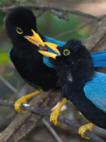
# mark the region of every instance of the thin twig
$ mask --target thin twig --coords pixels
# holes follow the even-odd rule
[[[9,5],[5,6],[4,5],[0,5],[0,11],[6,13],[10,10],[11,10],[17,7],[18,6],[22,6],[27,7],[31,9],[41,10],[41,9],[45,11],[49,11],[54,10],[58,12],[64,12],[73,14],[79,16],[94,20],[100,20],[102,19],[100,18],[104,16],[99,17],[91,15],[92,14],[85,13],[78,10],[73,9],[69,8],[59,7],[47,5],[34,5],[32,4],[28,5],[24,4],[20,5],[16,4],[18,5],[11,5],[13,6]]]
[[[37,108],[39,107],[34,108],[33,106],[30,106],[30,104],[23,104],[22,107],[24,109],[26,109],[33,113],[38,114],[44,116],[50,117],[51,112],[47,110],[41,109],[43,108]],[[78,123],[72,122],[72,121],[61,116],[58,117],[59,122],[63,123],[73,128],[75,132],[78,132],[78,128],[79,129],[81,125],[77,124]],[[99,137],[94,134],[93,132],[87,131],[86,134],[86,136],[90,137],[94,142],[104,142],[104,140],[103,140]],[[5,100],[0,100],[0,105],[3,105],[3,101],[4,102],[4,106],[9,106],[13,107],[14,105],[14,103],[12,102],[4,101]]]
[[[14,85],[12,85],[6,80],[1,76],[0,75],[0,79],[12,92],[13,90],[13,92],[18,94],[18,92],[16,88],[14,87],[12,86]]]
[[[57,142],[64,142],[62,140],[55,131],[45,119],[41,120],[43,121],[43,123],[48,129],[54,137],[55,138]]]
[[[0,142],[18,142],[23,139],[23,137],[27,136],[31,131],[37,127],[38,123],[42,120],[43,116],[41,115],[37,115],[34,113],[30,113],[30,112],[23,115],[17,114],[13,119],[9,125],[0,133]],[[29,102],[33,105],[31,106],[35,106],[43,108],[48,108],[48,110],[51,110],[52,108],[56,103],[59,99],[59,93],[56,91],[49,91],[47,92],[45,94],[45,92],[38,96],[39,97],[35,97]],[[51,98],[54,98],[54,101],[52,101],[53,99],[51,101]]]
[[[0,133],[2,131],[11,123],[12,119],[16,116],[16,112],[14,110],[10,115],[6,117],[2,123],[1,125],[0,123]]]

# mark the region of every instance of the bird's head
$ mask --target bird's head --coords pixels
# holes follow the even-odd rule
[[[69,40],[65,45],[61,47],[54,44],[51,46],[48,45],[51,43],[47,43],[48,49],[48,51],[39,50],[40,54],[49,58],[51,58],[50,60],[56,67],[56,65],[61,68],[62,65],[62,68],[66,66],[67,64],[69,67],[70,68],[71,67],[75,69],[75,68],[79,68],[79,71],[82,66],[83,65],[86,70],[87,66],[89,69],[89,66],[93,66],[92,59],[89,52],[85,46],[83,45],[82,44],[80,40]]]
[[[18,7],[14,9],[8,14],[8,15],[6,19],[6,26],[7,32],[10,38],[13,42],[13,43],[19,41],[17,42],[21,41],[25,41],[26,40],[24,36],[29,35],[33,35],[33,32],[36,31],[37,31],[36,26],[36,19],[32,12],[32,11],[27,8],[23,7]]]
[[[43,42],[43,41],[39,35],[39,34],[35,32],[34,31],[33,36],[25,36],[26,39],[30,42],[38,47],[39,47],[39,48],[38,52],[43,55],[43,56],[51,59],[53,63],[54,62],[59,62],[59,65],[62,61],[62,63],[67,64],[76,64],[82,60],[86,60],[88,58],[92,59],[91,58],[90,54],[89,52],[81,42],[80,40],[69,40],[65,45],[61,47],[53,43],[45,42]],[[46,46],[46,51],[45,49]]]
[[[38,48],[40,44],[43,47],[41,48],[39,48],[38,52],[44,56],[44,57],[49,58],[51,62],[55,67],[58,72],[59,73],[63,71],[67,73],[67,72],[71,72],[75,79],[78,80],[79,77],[79,80],[85,82],[85,80],[87,80],[91,79],[94,74],[94,69],[92,59],[89,52],[85,46],[83,45],[82,45],[81,41],[77,40],[69,40],[64,46],[60,47],[55,44],[43,42],[43,44],[38,43],[38,45],[35,43],[37,43],[36,38],[31,39],[31,37],[27,37],[28,40],[32,43],[38,46]],[[46,51],[42,48],[45,46],[48,48]]]

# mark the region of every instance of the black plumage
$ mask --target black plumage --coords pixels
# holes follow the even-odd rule
[[[97,107],[90,101],[87,98],[84,93],[84,91],[83,89],[85,84],[92,79],[95,75],[92,59],[88,50],[82,45],[80,41],[76,40],[70,40],[61,48],[62,47],[58,47],[59,50],[61,54],[61,56],[57,56],[55,60],[53,59],[51,59],[51,61],[54,65],[56,70],[58,79],[57,83],[58,85],[61,89],[61,93],[63,97],[68,99],[72,101],[72,102],[78,109],[88,120],[97,125],[101,127],[106,129],[106,113]]]
[[[30,84],[32,86],[36,88],[36,86],[42,87],[41,88],[45,91],[49,89],[56,89],[56,72],[55,70],[48,67],[44,64],[43,63],[42,54],[41,56],[38,52],[38,47],[32,44],[23,37],[26,36],[31,36],[32,34],[31,30],[33,29],[34,30],[37,32],[36,23],[36,19],[32,12],[28,9],[23,7],[19,7],[11,11],[7,16],[6,21],[6,27],[8,35],[12,42],[13,46],[13,47],[10,52],[10,57],[17,70],[24,80]],[[42,39],[45,40],[43,37],[42,35]]]
[[[33,13],[30,10],[22,7],[20,8],[21,7],[14,9],[7,17],[6,22],[6,26],[7,32],[12,42],[13,46],[11,50],[10,55],[11,59],[20,75],[22,76],[24,80],[30,84],[33,87],[39,86],[40,87],[44,90],[61,88],[62,96],[72,101],[76,106],[84,115],[87,119],[99,126],[103,128],[106,128],[106,113],[101,110],[98,108],[90,101],[86,98],[84,93],[83,88],[86,83],[87,82],[93,78],[95,74],[91,56],[87,49],[82,45],[80,41],[76,40],[71,40],[68,42],[62,47],[63,48],[59,47],[58,48],[61,54],[61,56],[57,56],[55,60],[54,59],[50,59],[50,60],[55,67],[55,69],[47,67],[43,62],[43,57],[38,51],[38,47],[26,40],[24,36],[31,36],[32,34],[32,29],[36,31],[37,32],[35,15],[34,17]],[[41,34],[41,36],[44,42],[46,40],[45,39]]]

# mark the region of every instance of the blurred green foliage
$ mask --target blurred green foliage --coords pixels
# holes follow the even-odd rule
[[[7,0],[0,0],[0,4],[4,4],[2,5],[7,4],[11,4],[15,2],[14,0],[9,0],[11,1]]]
[[[6,53],[0,53],[0,65],[6,64],[5,65],[9,62],[7,61],[9,61],[8,52],[4,52]]]
[[[45,12],[44,14],[37,19],[37,25],[38,29],[40,32],[42,34],[54,37],[57,36],[57,35],[65,32],[66,33],[67,31],[67,34],[65,34],[61,36],[59,36],[58,40],[66,41],[70,39],[71,38],[81,39],[82,40],[88,37],[89,33],[88,30],[89,32],[88,28],[85,28],[79,31],[71,33],[68,33],[70,31],[74,30],[83,24],[83,21],[81,19],[70,14],[69,16],[69,20],[68,21],[61,19],[56,16],[55,16],[49,12]],[[12,45],[10,43],[6,38],[3,43],[3,41],[0,41],[0,65],[4,65],[4,66],[8,64],[9,59],[8,55],[9,47],[10,49]],[[3,20],[5,16],[3,13],[0,13],[0,36],[3,36],[1,35],[4,30],[5,32],[4,20]],[[1,1],[5,2],[8,0],[1,0],[0,3]],[[21,0],[15,0],[18,2]],[[36,11],[34,11],[35,13],[36,15]],[[26,0],[22,0],[24,1]],[[14,3],[14,0],[13,1]]]
[[[0,13],[0,31],[3,30],[4,24],[4,19],[5,15],[6,14]]]
[[[44,15],[39,18],[38,17],[38,21],[37,24],[40,31],[42,33],[46,35],[49,35],[54,37],[59,34],[61,33],[68,32],[65,35],[58,38],[58,40],[61,40],[66,41],[70,39],[71,38],[81,39],[82,40],[88,37],[89,33],[89,32],[88,28],[85,28],[79,31],[75,32],[71,33],[73,34],[68,33],[69,31],[70,31],[74,30],[82,25],[83,21],[81,19],[70,14],[69,16],[69,20],[67,21],[63,19],[59,19],[58,17],[53,15],[48,12],[47,11]]]
[[[35,0],[0,0],[0,4],[5,5],[14,5],[12,4],[16,5],[16,3],[20,3],[18,4],[23,3],[25,4],[25,3],[29,4],[33,4],[34,3],[35,5]]]

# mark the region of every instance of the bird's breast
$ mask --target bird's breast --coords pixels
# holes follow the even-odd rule
[[[11,59],[15,66],[17,70],[24,80],[28,80],[27,81],[32,83],[33,84],[37,85],[41,87],[45,90],[51,88],[49,89],[54,88],[56,87],[56,74],[55,70],[48,67],[43,64],[43,61],[41,55],[39,56],[33,53],[27,52],[23,52],[25,53],[18,51],[20,52],[15,52],[13,49],[11,52]]]

